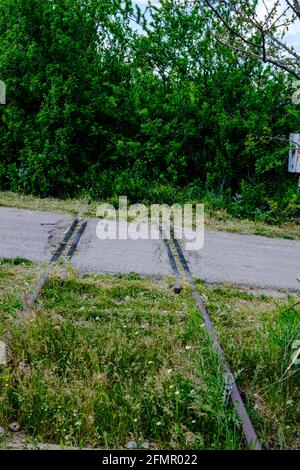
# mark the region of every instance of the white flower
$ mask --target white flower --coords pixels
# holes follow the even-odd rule
[[[191,349],[191,346],[185,346],[187,347],[184,349],[189,350]]]
[[[167,373],[170,374],[171,374],[172,370],[173,369],[168,369]]]
[[[159,421],[160,422],[155,423],[158,425],[156,426],[159,426],[163,423]]]
[[[179,395],[181,393],[177,390],[175,393],[175,395]]]

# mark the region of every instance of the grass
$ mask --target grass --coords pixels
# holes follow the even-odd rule
[[[19,258],[11,259],[4,258],[0,260],[0,335],[2,336],[6,334],[6,322],[17,313],[23,306],[24,302],[24,298],[28,295],[34,284],[35,279],[39,272],[39,268],[34,265],[31,261]]]
[[[16,258],[0,258],[0,265],[4,265],[6,264],[14,266],[24,265],[31,266],[33,265],[33,262],[27,259],[18,257]]]
[[[284,222],[280,224],[268,224],[263,222],[244,219],[238,219],[233,217],[225,210],[212,210],[208,207],[205,221],[205,225],[207,230],[224,231],[234,233],[264,236],[272,238],[279,238],[295,240],[300,238],[300,224],[294,221]]]
[[[53,198],[39,198],[34,196],[15,193],[7,191],[0,191],[0,206],[7,207],[20,208],[32,210],[47,211],[62,213],[67,213],[72,215],[76,215],[86,201],[78,199],[69,199],[65,200]]]
[[[212,208],[209,204],[205,204],[206,211],[205,224],[207,229],[221,231],[244,234],[249,234],[289,239],[300,239],[300,231],[299,224],[293,221],[275,225],[243,219],[237,219],[233,217],[225,210],[219,210]],[[35,210],[59,212],[75,215],[86,205],[87,200],[81,199],[70,199],[64,200],[52,198],[46,198],[42,199],[37,197],[9,192],[0,192],[0,206],[21,208]],[[98,201],[90,201],[89,206],[85,208],[82,216],[87,217],[95,217],[98,205],[102,203]]]
[[[224,374],[205,331],[202,319],[187,287],[178,297],[171,292],[169,280],[157,282],[134,275],[122,276],[108,276],[92,275],[79,277],[69,268],[67,278],[61,278],[59,266],[46,284],[34,309],[31,321],[25,321],[20,315],[24,297],[32,288],[40,268],[25,260],[0,260],[0,338],[6,342],[9,350],[9,364],[0,370],[0,425],[6,429],[11,421],[17,421],[30,442],[44,442],[70,446],[121,449],[130,440],[136,441],[139,447],[146,441],[158,449],[245,449],[239,424],[230,404],[224,402]],[[199,281],[196,286],[205,299],[229,363],[236,376],[250,416],[264,447],[270,449],[296,449],[300,447],[299,436],[299,365],[294,365],[288,370],[292,357],[294,340],[300,339],[300,312],[297,296],[279,300],[265,295],[258,296],[224,286],[216,288],[207,287]]]
[[[294,365],[288,370],[294,350],[293,342],[300,339],[300,311],[297,297],[291,297],[287,300],[254,295],[226,287],[211,289],[199,283],[198,287],[200,292],[206,296],[207,300],[206,305],[216,326],[220,341],[225,351],[227,360],[234,371],[239,373],[238,382],[250,405],[254,409],[253,419],[256,429],[260,429],[264,446],[269,449],[278,448],[296,449],[300,447],[299,427],[300,417],[300,376],[299,365]]]
[[[132,438],[140,445],[146,440],[155,448],[180,449],[234,449],[244,447],[241,431],[231,407],[223,403],[223,372],[204,329],[201,319],[188,289],[179,297],[173,294],[169,286],[134,276],[89,276],[80,278],[73,274],[62,280],[57,272],[47,283],[35,308],[35,315],[30,322],[20,321],[17,310],[20,305],[1,304],[0,310],[2,326],[12,357],[9,367],[2,371],[2,385],[0,407],[0,422],[4,428],[12,421],[18,421],[26,434],[39,441],[58,443],[69,446],[86,446],[106,448],[121,448]],[[15,279],[7,277],[12,265],[0,265],[0,271],[16,289],[19,279],[17,265]],[[22,266],[23,271],[31,268]]]

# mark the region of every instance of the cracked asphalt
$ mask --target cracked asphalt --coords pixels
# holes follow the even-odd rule
[[[300,275],[300,241],[276,239],[252,235],[243,235],[220,232],[206,231],[203,250],[186,252],[187,257],[193,276],[214,284],[222,283],[274,290],[296,291],[300,286],[298,279]],[[158,240],[109,240],[101,241],[96,236],[97,219],[90,219],[77,250],[72,259],[72,265],[82,273],[92,272],[99,273],[127,273],[134,272],[142,275],[160,277],[172,274],[164,244]],[[0,207],[0,258],[24,257],[38,263],[49,261],[54,248],[58,245],[73,220],[72,216],[61,214],[12,208]]]
[[[45,212],[35,211],[13,208],[0,207],[0,258],[13,258],[20,257],[28,259],[38,263],[49,261],[54,247],[60,242],[63,237],[64,232],[68,227],[72,220],[72,216]]]

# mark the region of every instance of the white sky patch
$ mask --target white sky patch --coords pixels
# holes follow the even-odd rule
[[[298,19],[295,23],[290,26],[285,38],[286,44],[293,45],[296,51],[300,52],[300,22]],[[266,16],[267,12],[266,7],[270,10],[274,5],[274,0],[264,0],[264,2],[260,0],[257,8],[257,12],[260,19],[262,19]],[[288,5],[285,0],[281,0],[280,5],[278,12],[279,15],[284,12]]]
[[[148,5],[148,0],[138,0],[133,3],[135,3],[139,5],[140,6],[144,7]],[[160,4],[159,0],[151,0],[151,3],[154,5],[158,5]]]

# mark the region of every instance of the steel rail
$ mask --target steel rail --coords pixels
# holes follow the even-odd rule
[[[54,263],[59,259],[63,252],[65,248],[72,236],[79,222],[79,220],[77,217],[73,222],[71,226],[67,232],[63,240],[58,247],[56,251],[53,255],[50,262],[53,263]]]
[[[38,298],[47,280],[54,268],[56,264],[61,257],[68,244],[72,238],[80,220],[79,215],[73,221],[67,232],[51,258],[48,265],[44,270],[37,280],[34,288],[31,294],[25,300],[25,304],[23,308],[21,313],[25,318],[29,318],[31,309],[34,304]],[[67,255],[70,259],[73,255],[77,247],[81,237],[87,225],[87,220],[81,224],[81,225],[71,246]]]
[[[186,259],[182,249],[177,239],[174,238],[174,232],[172,229],[171,234],[172,240],[174,244],[181,264],[185,273],[186,279],[192,289],[192,294],[200,311],[201,311],[204,321],[206,329],[212,341],[214,347],[220,358],[226,373],[232,380],[232,386],[230,396],[240,421],[245,439],[250,448],[254,450],[263,450],[247,411],[231,370],[226,360],[224,352],[218,340],[217,333],[211,320],[209,314],[197,289]],[[169,247],[171,251],[170,244]],[[173,253],[172,256],[174,258]]]
[[[87,221],[86,221],[81,224],[80,228],[77,233],[73,242],[67,254],[67,257],[70,258],[72,257],[76,249],[85,230],[87,225]]]
[[[181,292],[182,288],[180,282],[180,273],[174,256],[168,239],[163,235],[163,233],[161,225],[160,224],[159,228],[162,238],[166,247],[170,264],[174,275],[176,280],[176,282],[173,288],[174,293],[178,294]]]

